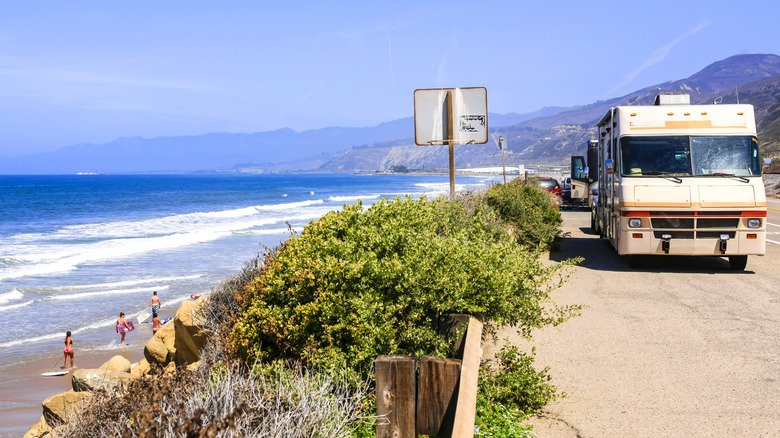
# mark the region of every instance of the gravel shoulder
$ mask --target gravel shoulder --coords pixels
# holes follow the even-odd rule
[[[726,259],[693,257],[662,257],[651,259],[642,270],[631,270],[609,246],[590,233],[588,212],[564,212],[564,231],[570,233],[561,250],[550,254],[550,263],[577,256],[585,258],[565,285],[552,293],[553,300],[560,304],[585,304],[583,315],[557,327],[540,330],[529,343],[509,328],[498,335],[526,348],[537,347],[537,367],[549,366],[554,384],[568,396],[549,405],[540,416],[532,419],[539,438],[602,437],[644,437],[777,436],[780,426],[777,408],[780,403],[780,295],[777,268],[780,245],[768,245],[766,257],[750,257],[746,272],[730,272]],[[492,354],[497,347],[486,347],[486,355]]]

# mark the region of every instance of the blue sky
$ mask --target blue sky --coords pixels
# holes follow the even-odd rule
[[[486,86],[490,113],[531,112],[546,106],[571,106],[619,96],[649,85],[687,77],[714,62],[739,53],[780,53],[780,3],[769,1],[696,1],[615,2],[439,1],[345,2],[175,1],[0,1],[0,155],[9,156],[51,150],[77,143],[104,143],[120,137],[192,135],[213,132],[255,132],[290,127],[298,131],[333,126],[369,126],[413,115],[413,91],[418,88]]]

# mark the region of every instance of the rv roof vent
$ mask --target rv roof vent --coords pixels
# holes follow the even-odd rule
[[[660,94],[655,97],[654,105],[690,105],[690,95],[685,93],[663,93],[665,94]]]

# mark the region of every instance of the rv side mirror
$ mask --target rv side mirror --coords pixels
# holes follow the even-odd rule
[[[614,164],[613,160],[609,159],[605,161],[606,173],[609,174],[613,174],[614,172]]]

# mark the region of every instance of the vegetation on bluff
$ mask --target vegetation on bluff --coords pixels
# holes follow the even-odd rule
[[[377,354],[442,355],[452,353],[452,340],[439,335],[436,322],[445,314],[464,313],[482,316],[489,334],[503,326],[513,326],[529,338],[533,329],[561,323],[579,312],[579,306],[556,306],[548,294],[564,280],[573,261],[545,266],[539,258],[559,234],[560,216],[546,194],[523,184],[496,185],[484,192],[464,194],[457,201],[402,198],[380,201],[366,209],[361,202],[327,214],[281,245],[249,263],[243,272],[215,290],[203,310],[212,341],[202,354],[200,366],[194,370],[179,369],[176,374],[134,382],[135,407],[127,411],[115,408],[119,399],[128,400],[124,394],[100,394],[62,430],[64,435],[105,431],[118,436],[198,436],[210,430],[218,436],[256,436],[257,431],[288,427],[287,436],[371,436],[374,428],[364,420],[371,415],[370,392],[366,382]],[[546,369],[538,371],[533,368],[533,354],[523,354],[515,347],[507,347],[481,372],[477,422],[482,436],[522,436],[529,427],[518,425],[527,413],[539,409],[557,395]],[[273,423],[272,418],[288,418],[287,426]],[[306,427],[336,427],[316,432]],[[338,397],[325,396],[337,390]],[[314,374],[300,370],[321,370]]]

